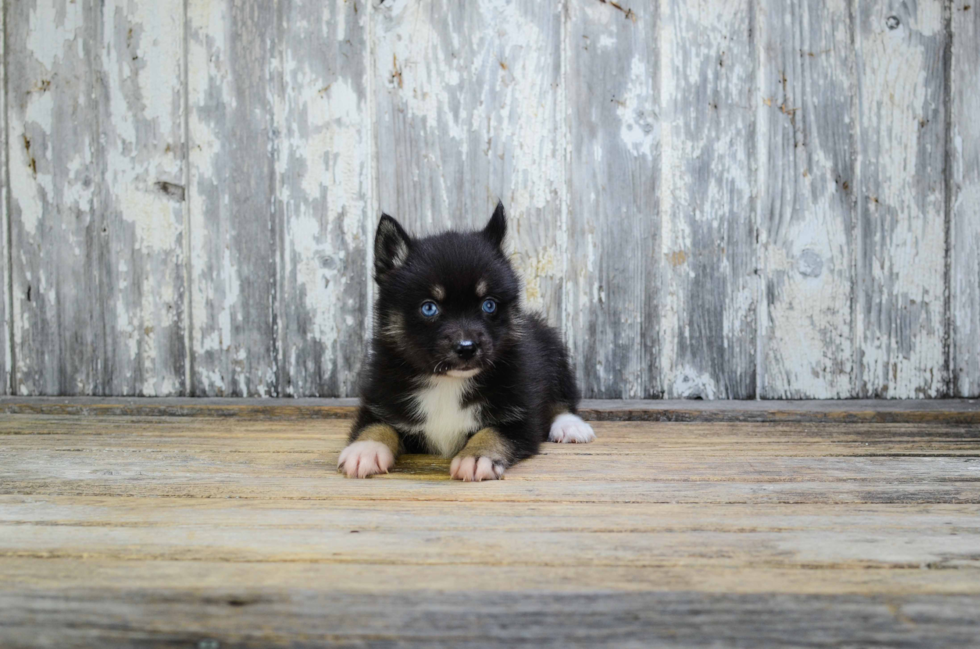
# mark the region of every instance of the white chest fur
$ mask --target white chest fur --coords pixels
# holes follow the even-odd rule
[[[475,405],[464,407],[461,404],[463,397],[472,384],[472,379],[443,376],[429,378],[428,384],[415,393],[414,398],[416,411],[424,421],[416,430],[424,434],[431,449],[446,457],[452,457],[463,447],[469,433],[474,432],[479,428],[479,407]]]

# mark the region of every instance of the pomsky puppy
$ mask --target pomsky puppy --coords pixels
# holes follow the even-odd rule
[[[424,238],[411,238],[392,216],[382,215],[375,238],[375,279],[379,287],[375,311],[375,329],[362,380],[360,409],[347,446],[339,456],[338,469],[353,478],[388,472],[401,452],[437,454],[451,459],[450,476],[461,481],[499,479],[509,466],[536,453],[541,442],[591,442],[596,438],[591,427],[575,414],[579,395],[566,350],[556,331],[537,314],[524,312],[520,302],[520,283],[502,248],[506,230],[505,210],[499,202],[485,230],[473,232],[451,231]]]

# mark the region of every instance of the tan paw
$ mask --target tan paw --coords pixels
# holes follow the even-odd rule
[[[450,472],[452,479],[467,481],[473,481],[494,480],[498,479],[503,475],[505,468],[503,464],[493,462],[489,457],[457,456],[451,461]]]
[[[393,454],[386,444],[375,441],[359,441],[348,445],[341,453],[338,459],[338,470],[344,473],[351,478],[365,478],[375,474],[386,473],[394,465],[395,459]]]

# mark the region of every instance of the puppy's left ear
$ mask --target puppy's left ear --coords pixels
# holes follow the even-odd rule
[[[504,207],[502,203],[498,200],[496,207],[488,223],[482,232],[483,236],[495,246],[499,248],[501,247],[506,234],[506,220]]]

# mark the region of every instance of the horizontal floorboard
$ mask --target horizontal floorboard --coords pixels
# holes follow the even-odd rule
[[[101,411],[102,415],[12,414],[0,415],[0,646],[192,646],[214,639],[222,646],[342,646],[756,646],[760,644],[929,646],[967,644],[980,630],[980,429],[957,418],[885,423],[876,420],[596,422],[597,442],[587,445],[543,445],[541,454],[510,469],[502,481],[467,485],[449,480],[447,459],[405,455],[389,475],[362,481],[345,479],[334,468],[351,422],[330,418],[149,416]]]
[[[580,411],[585,419],[604,421],[684,421],[821,422],[825,421],[899,423],[937,422],[971,424],[980,423],[980,399],[882,400],[717,400],[601,400],[587,399],[580,404]],[[358,399],[343,398],[180,398],[30,397],[0,396],[0,414],[156,416],[187,417],[193,416],[280,419],[325,419],[354,417]]]

